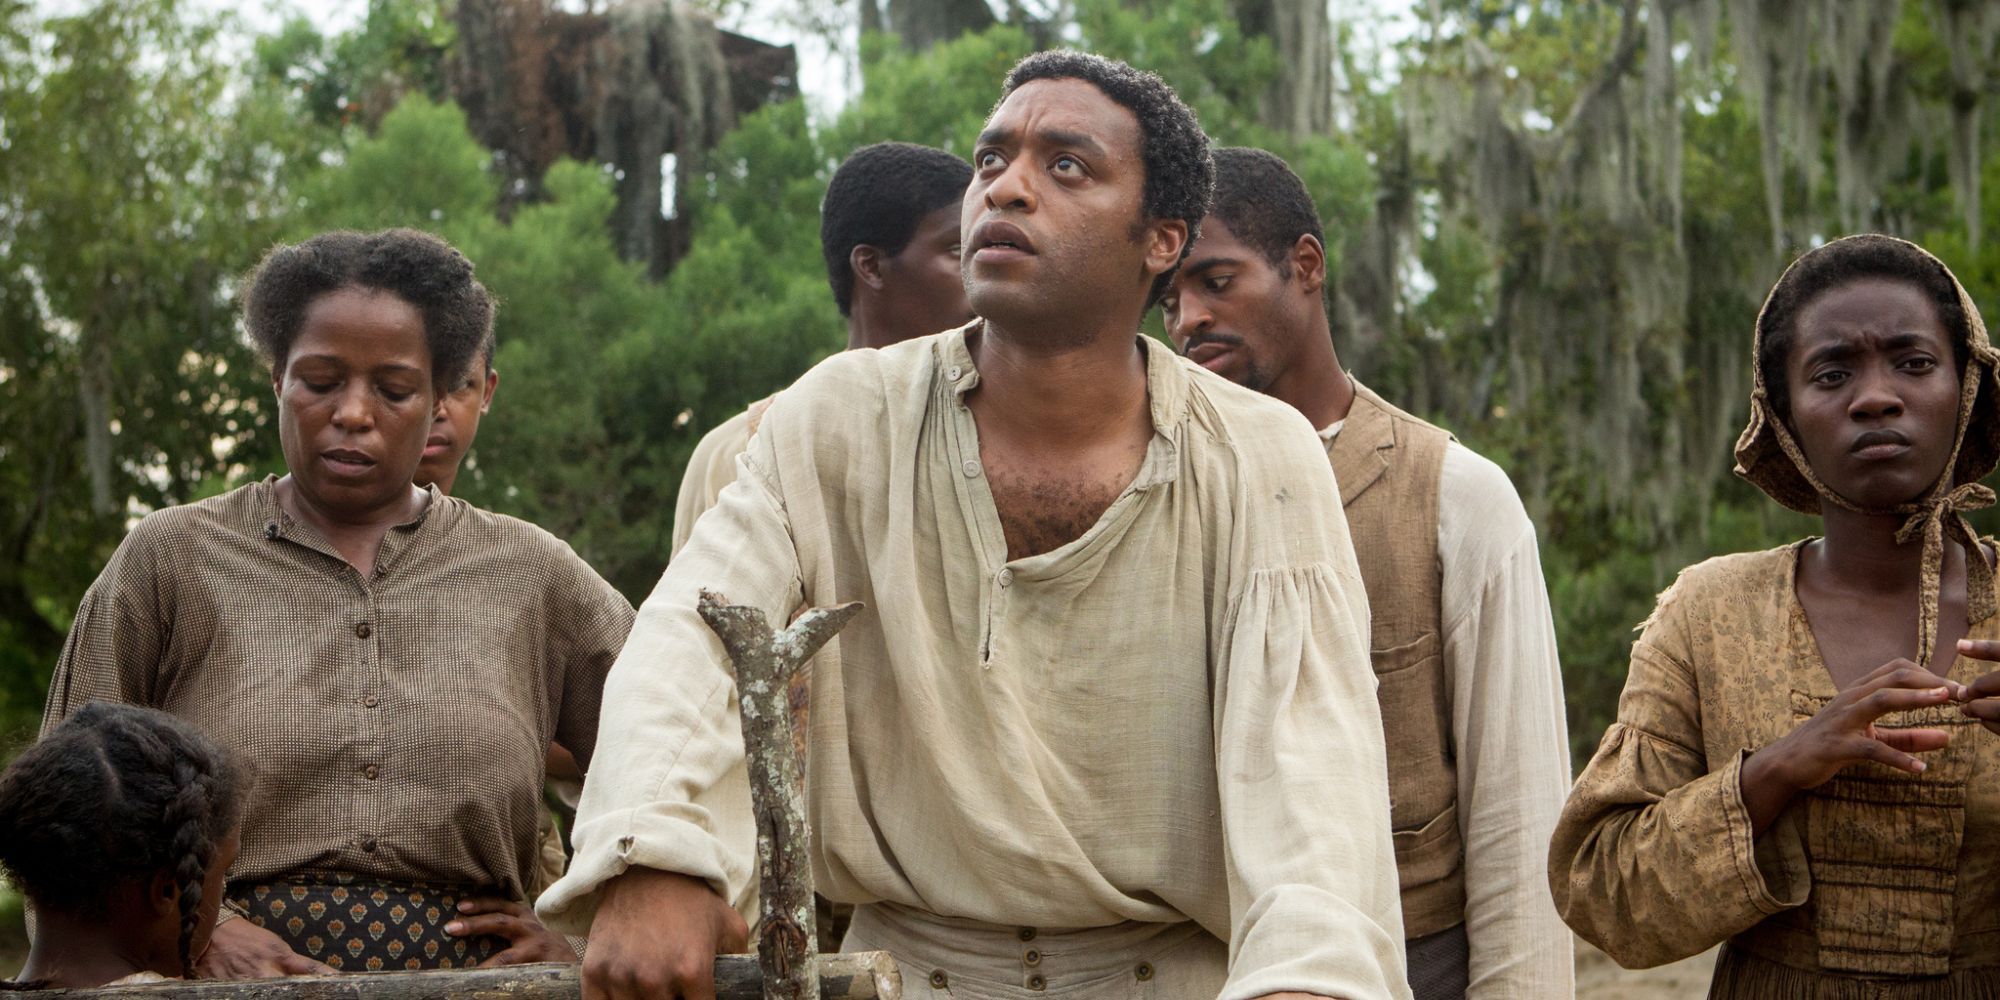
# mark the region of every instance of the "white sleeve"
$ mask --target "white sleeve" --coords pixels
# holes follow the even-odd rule
[[[1574,996],[1573,941],[1545,888],[1548,845],[1571,781],[1561,676],[1551,611],[1537,551],[1535,531],[1512,484],[1498,466],[1453,441],[1445,454],[1440,485],[1439,549],[1441,566],[1444,663],[1452,696],[1452,730],[1457,756],[1461,830],[1466,853],[1467,929],[1470,945],[1470,1000],[1536,1000]]]
[[[755,441],[739,461],[739,477],[727,486],[643,605],[605,685],[597,744],[572,833],[574,852],[568,872],[542,895],[536,907],[547,926],[565,933],[587,935],[604,884],[634,865],[703,878],[750,919],[755,893],[755,832],[732,667],[719,641],[696,613],[697,594],[706,587],[734,603],[759,607],[774,624],[786,622],[801,600],[802,585],[787,516],[768,469],[776,468],[768,441]]]

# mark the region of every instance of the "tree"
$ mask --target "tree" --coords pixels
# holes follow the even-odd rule
[[[1332,21],[1325,0],[1234,0],[1231,9],[1246,35],[1269,39],[1274,48],[1280,70],[1272,79],[1259,103],[1259,119],[1265,127],[1294,138],[1325,136],[1334,129],[1336,47]]]
[[[240,450],[264,420],[262,377],[231,316],[231,281],[262,248],[279,205],[275,193],[294,139],[268,142],[269,106],[230,93],[230,72],[218,51],[224,21],[187,12],[177,0],[103,3],[75,16],[35,21],[18,2],[0,6],[0,251],[0,456],[0,673],[9,714],[32,712],[74,602],[122,534],[131,512],[197,498],[244,464]]]
[[[1978,198],[1956,179],[1981,162],[1979,129],[1946,130],[1988,78],[1943,55],[1946,32],[1965,31],[1949,48],[1990,53],[1993,30],[1951,0],[1902,4],[1696,0],[1601,0],[1563,5],[1490,0],[1435,3],[1408,57],[1392,128],[1409,137],[1410,156],[1380,159],[1406,169],[1384,175],[1384,203],[1419,207],[1391,220],[1390,241],[1406,249],[1388,262],[1421,279],[1400,281],[1401,340],[1414,346],[1399,393],[1508,467],[1543,533],[1579,751],[1595,745],[1624,676],[1629,627],[1678,568],[1709,553],[1767,546],[1808,529],[1730,476],[1731,446],[1747,411],[1749,329],[1760,298],[1787,259],[1828,235],[1878,228],[1976,252],[1979,230],[1961,211]],[[1966,273],[1977,296],[1991,295],[1975,267]]]
[[[653,276],[662,276],[687,249],[686,225],[664,211],[668,192],[681,205],[694,186],[691,176],[665,164],[697,163],[747,111],[796,93],[796,59],[789,47],[774,47],[718,30],[708,18],[660,0],[621,0],[600,11],[566,12],[543,0],[461,0],[455,13],[462,41],[455,60],[454,91],[481,141],[491,148],[504,178],[502,210],[540,196],[543,173],[558,159],[594,160],[612,166],[619,198],[609,222],[622,257],[646,264]]]

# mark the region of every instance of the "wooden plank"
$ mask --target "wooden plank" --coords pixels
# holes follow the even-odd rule
[[[178,980],[99,989],[27,991],[8,993],[9,1000],[228,1000],[581,1000],[580,966],[550,963],[483,969],[359,973],[257,980]],[[884,951],[820,956],[817,961],[819,995],[825,1000],[901,1000],[901,979],[894,960]],[[750,955],[719,955],[715,967],[718,1000],[759,1000],[764,994],[763,977],[756,958]]]

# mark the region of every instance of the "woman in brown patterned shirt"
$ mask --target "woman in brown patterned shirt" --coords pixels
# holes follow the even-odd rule
[[[1725,942],[1709,995],[1723,998],[2000,997],[2000,743],[1979,722],[2000,718],[2000,683],[1982,643],[2000,638],[1990,543],[1978,542],[1960,513],[1994,501],[1979,482],[2000,457],[2000,361],[1976,310],[1945,265],[1912,244],[1877,235],[1839,240],[1801,257],[1775,286],[1757,322],[1752,420],[1737,446],[1737,471],[1789,508],[1822,516],[1825,535],[1781,548],[1714,559],[1684,571],[1642,630],[1616,721],[1573,791],[1551,846],[1550,879],[1559,910],[1575,930],[1629,967],[1663,964]]]
[[[554,740],[587,763],[595,742],[602,682],[633,620],[630,605],[559,540],[530,525],[411,484],[443,389],[461,378],[491,326],[493,303],[466,259],[439,239],[404,229],[372,234],[337,232],[271,251],[252,279],[245,323],[269,361],[287,473],[201,502],[154,512],[135,527],[83,599],[51,687],[44,731],[93,698],[149,705],[186,718],[255,767],[259,776],[230,883],[231,900],[250,920],[223,920],[199,966],[204,975],[239,977],[345,969],[424,968],[575,958],[563,939],[541,927],[525,904],[535,865],[544,751]]]

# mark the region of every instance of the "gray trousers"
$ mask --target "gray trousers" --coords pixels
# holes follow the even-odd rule
[[[1406,957],[1409,980],[1415,1000],[1463,1000],[1469,987],[1469,942],[1464,923],[1451,929],[1431,935],[1406,941]]]

